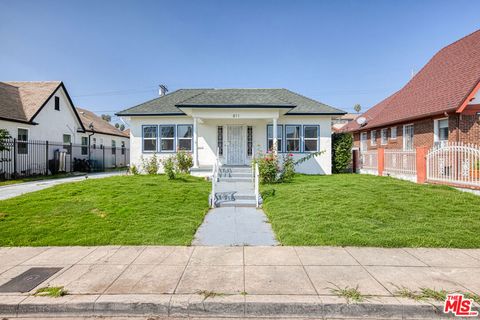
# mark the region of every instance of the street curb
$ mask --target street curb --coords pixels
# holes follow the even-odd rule
[[[361,303],[347,303],[345,299],[335,296],[297,295],[226,295],[206,298],[197,294],[133,294],[129,295],[69,295],[59,298],[5,295],[0,298],[0,317],[79,316],[152,316],[192,317],[293,317],[316,318],[368,318],[395,319],[425,319],[454,318],[453,314],[443,314],[441,303],[419,302],[407,299],[392,297],[373,297]],[[478,311],[480,307],[476,305],[474,309]]]

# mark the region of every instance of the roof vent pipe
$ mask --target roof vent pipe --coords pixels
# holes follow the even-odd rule
[[[166,86],[162,84],[163,85],[159,85],[159,96],[161,97],[165,95],[166,95],[167,91],[168,93],[168,88]]]

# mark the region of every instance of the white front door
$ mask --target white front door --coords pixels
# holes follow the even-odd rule
[[[243,126],[236,125],[227,126],[226,152],[227,162],[228,165],[245,165],[245,146],[244,133]]]

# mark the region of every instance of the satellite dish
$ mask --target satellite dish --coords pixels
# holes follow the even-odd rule
[[[362,125],[366,123],[367,119],[365,117],[361,116],[362,117],[358,117],[356,120],[356,122],[360,125]]]

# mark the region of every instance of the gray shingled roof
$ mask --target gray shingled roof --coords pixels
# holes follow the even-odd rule
[[[164,96],[149,101],[117,113],[117,115],[124,116],[147,115],[183,115],[182,107],[230,107],[234,108],[251,107],[275,107],[290,108],[287,114],[293,115],[298,114],[345,114],[344,111],[330,106],[285,89],[180,89]]]

